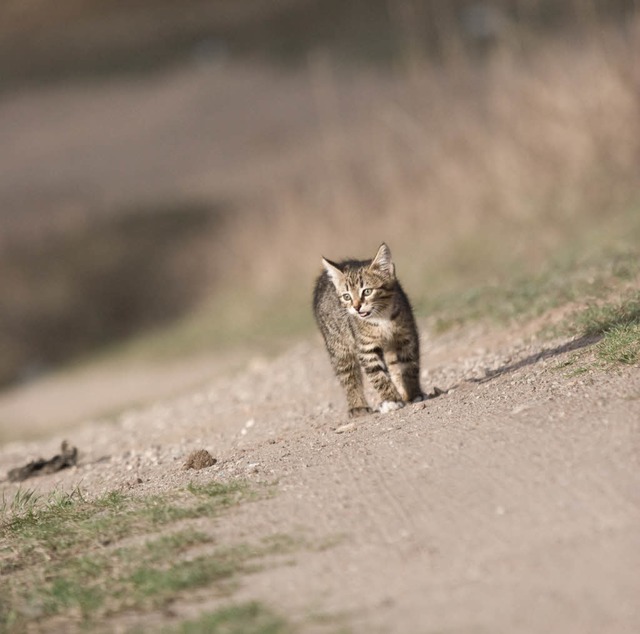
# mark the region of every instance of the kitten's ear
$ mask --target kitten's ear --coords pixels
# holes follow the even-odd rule
[[[323,257],[322,260],[323,265],[331,280],[336,288],[344,281],[344,276],[343,272],[339,269],[337,265],[327,259]]]
[[[378,250],[378,251],[369,268],[376,268],[381,271],[387,273],[391,278],[395,278],[395,266],[391,258],[391,252],[388,246],[384,243],[382,243]]]

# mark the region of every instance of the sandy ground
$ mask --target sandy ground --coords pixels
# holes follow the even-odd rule
[[[233,378],[218,377],[193,393],[125,412],[111,421],[95,421],[38,442],[12,442],[0,448],[0,474],[35,457],[55,454],[64,436],[81,450],[78,467],[23,483],[40,490],[81,488],[89,496],[116,489],[145,494],[182,488],[190,481],[242,478],[276,484],[274,496],[244,505],[215,522],[219,540],[280,534],[299,536],[312,546],[295,552],[290,565],[268,568],[244,578],[233,599],[259,599],[300,625],[303,631],[406,632],[492,632],[634,633],[640,630],[640,379],[637,368],[602,370],[595,367],[592,348],[565,340],[537,340],[520,329],[496,332],[476,328],[424,340],[424,389],[446,389],[444,395],[393,413],[362,418],[347,429],[343,398],[318,338],[300,344],[273,361],[255,361]],[[190,617],[217,604],[215,599],[195,595],[172,606],[177,617]],[[181,470],[186,455],[205,447],[219,460],[215,466],[198,472]],[[18,486],[3,482],[2,493],[10,497]],[[150,626],[162,615],[147,615],[143,624]],[[579,362],[562,366],[577,354]],[[576,374],[580,366],[595,368]]]
[[[274,495],[235,508],[212,526],[220,543],[278,534],[297,536],[307,545],[294,552],[289,565],[269,567],[243,578],[232,600],[259,599],[306,631],[369,633],[489,634],[560,632],[566,634],[640,632],[640,379],[638,368],[598,369],[591,348],[566,340],[538,340],[521,327],[496,332],[476,327],[434,338],[424,329],[424,389],[444,389],[444,395],[387,415],[373,415],[348,426],[343,397],[318,337],[299,344],[275,360],[243,360],[207,358],[161,367],[102,368],[44,379],[0,395],[0,440],[42,433],[40,441],[13,440],[0,446],[0,499],[10,499],[20,486],[1,480],[9,469],[57,453],[64,438],[80,449],[79,466],[21,484],[42,491],[81,489],[87,498],[118,489],[140,496],[182,489],[191,481],[247,479],[272,484]],[[32,231],[34,219],[74,217],[125,209],[142,201],[203,199],[222,202],[251,199],[328,161],[334,139],[326,130],[349,130],[349,140],[365,136],[375,93],[377,109],[394,115],[398,86],[374,76],[348,82],[326,76],[321,65],[298,77],[268,69],[194,63],[191,67],[140,78],[106,80],[91,85],[28,87],[0,98],[1,175],[0,214],[4,237]],[[219,605],[222,599],[197,593],[171,605],[176,620]],[[191,450],[205,448],[219,461],[212,468],[187,472],[181,467]],[[147,631],[157,631],[166,614],[140,616]],[[105,631],[125,631],[138,617],[105,624]],[[448,230],[451,218],[439,213]]]

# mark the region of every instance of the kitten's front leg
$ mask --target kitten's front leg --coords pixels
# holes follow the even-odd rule
[[[366,400],[359,362],[356,356],[352,353],[342,351],[342,354],[337,354],[334,350],[333,360],[335,372],[346,393],[349,418],[353,418],[373,413]]]
[[[383,359],[381,350],[377,348],[374,350],[361,352],[359,358],[364,372],[380,397],[381,403],[379,410],[384,413],[403,407],[404,403],[401,395],[396,388],[390,377]]]
[[[394,350],[385,351],[385,359],[388,365],[390,375],[393,382],[402,398],[405,402],[414,403],[421,401],[424,396],[420,384],[420,375],[419,362],[411,356],[407,356]]]

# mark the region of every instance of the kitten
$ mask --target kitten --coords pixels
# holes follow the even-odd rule
[[[325,342],[335,372],[346,393],[350,418],[373,412],[364,396],[362,370],[366,374],[381,399],[379,411],[386,412],[400,408],[407,402],[416,402],[424,398],[420,385],[419,350],[419,337],[410,302],[395,276],[395,269],[388,246],[383,242],[373,260],[347,260],[337,263],[322,259],[325,270],[316,282],[313,300],[314,315]]]

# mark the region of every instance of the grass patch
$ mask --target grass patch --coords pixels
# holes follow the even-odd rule
[[[42,499],[30,491],[19,491],[11,502],[4,497],[2,504],[0,550],[3,556],[0,586],[0,631],[14,632],[23,631],[31,624],[53,616],[88,625],[131,609],[141,611],[160,608],[188,591],[206,587],[225,594],[237,576],[255,570],[263,557],[291,553],[300,543],[280,536],[266,538],[256,544],[217,545],[210,534],[195,530],[188,525],[188,520],[214,517],[236,505],[260,497],[260,491],[250,490],[245,483],[227,483],[191,484],[180,494],[137,498],[114,492],[89,502],[79,492]]]
[[[194,620],[187,621],[176,627],[165,628],[161,630],[162,634],[292,634],[294,630],[285,620],[275,614],[263,605],[257,602],[249,602],[222,608],[214,612],[205,614]]]
[[[500,281],[452,292],[447,291],[418,305],[420,309],[433,317],[435,331],[440,332],[474,321],[488,321],[503,324],[516,320],[532,318],[541,315],[550,310],[573,302],[606,298],[617,289],[640,274],[640,254],[634,247],[620,250],[608,249],[590,257],[565,256],[548,263],[544,269],[535,273],[519,274],[506,274]],[[627,314],[612,315],[600,314],[595,308],[592,315],[583,319],[591,319],[593,332],[614,318],[623,320],[637,317],[638,306],[625,307]]]
[[[109,545],[139,531],[157,530],[171,523],[202,517],[213,517],[232,506],[256,497],[257,492],[250,492],[246,484],[235,482],[229,484],[189,485],[185,493],[177,499],[171,499],[167,496],[150,496],[140,499],[130,497],[118,492],[112,492],[92,501],[86,501],[78,490],[71,494],[54,495],[39,506],[36,496],[29,492],[19,492],[11,503],[5,502],[6,510],[2,517],[2,527],[6,534],[21,540],[25,550],[30,544],[39,546],[33,549],[33,555],[47,558],[65,554],[67,550],[90,546],[96,542],[103,545]],[[216,492],[204,497],[202,491]],[[23,550],[23,557],[29,553]]]
[[[562,326],[562,330],[576,337],[595,341],[595,354],[602,367],[609,367],[615,365],[634,365],[640,362],[640,291],[635,291],[620,300],[593,304],[567,318]],[[557,370],[567,370],[571,377],[587,372],[590,368],[577,361],[584,360],[584,355],[574,355],[557,366]]]
[[[606,332],[603,338],[597,346],[597,353],[601,359],[610,364],[619,363],[630,365],[634,365],[638,363],[640,359],[640,323],[619,325]]]
[[[594,336],[605,335],[617,329],[627,330],[631,327],[636,326],[640,323],[640,292],[637,292],[617,303],[609,303],[590,306],[576,316],[576,326],[582,336]]]
[[[549,263],[545,269],[533,275],[516,275],[500,283],[475,287],[459,293],[448,293],[435,298],[425,309],[432,315],[433,329],[439,332],[474,321],[486,321],[501,324],[529,319],[542,315],[555,308],[573,304],[587,304],[586,308],[573,313],[561,322],[543,326],[540,335],[573,336],[595,344],[595,353],[604,367],[617,364],[634,365],[640,361],[640,291],[636,290],[640,271],[640,253],[635,246],[622,248],[603,248],[589,257],[563,257]],[[583,366],[583,355],[574,355],[557,367],[575,377],[590,369]]]
[[[25,513],[32,512],[34,508],[39,501],[41,497],[35,490],[29,489],[26,490],[18,489],[11,501],[7,500],[4,490],[2,493],[2,499],[0,503],[0,518],[5,518],[11,516],[19,516]],[[5,523],[2,520],[0,523]]]
[[[579,335],[586,337],[601,337],[596,346],[596,352],[601,361],[608,365],[617,364],[634,365],[640,361],[640,292],[636,291],[619,301],[593,305],[574,316],[570,328]]]
[[[252,554],[246,547],[231,548],[217,548],[213,553],[182,561],[178,561],[167,567],[160,565],[166,559],[144,561],[128,575],[122,576],[117,581],[130,592],[127,602],[137,606],[149,601],[154,605],[163,604],[170,598],[183,591],[207,586],[230,579],[239,572],[245,571],[246,562],[251,559]],[[164,552],[173,554],[172,549]]]
[[[602,337],[596,346],[596,352],[601,361],[608,365],[622,364],[627,365],[636,365],[640,360],[640,292],[636,292],[616,303],[612,303],[590,306],[576,316],[576,326],[582,335],[588,337]]]

